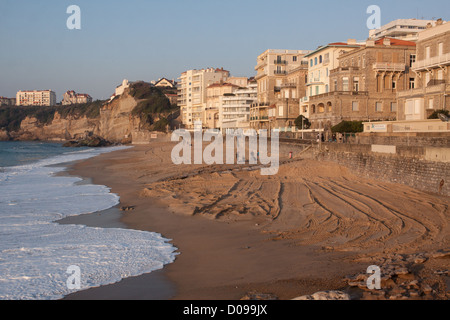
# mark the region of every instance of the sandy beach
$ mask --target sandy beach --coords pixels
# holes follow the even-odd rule
[[[129,228],[160,233],[178,249],[179,254],[174,263],[167,265],[162,270],[138,277],[127,279],[115,284],[71,294],[66,299],[238,299],[252,293],[269,294],[280,299],[289,299],[326,290],[336,290],[348,288],[345,276],[366,272],[367,267],[389,257],[422,253],[430,253],[449,248],[449,198],[418,191],[402,185],[376,181],[353,175],[349,169],[330,162],[319,162],[301,153],[299,148],[281,145],[280,157],[281,165],[278,174],[271,176],[262,176],[259,170],[249,170],[237,165],[173,165],[170,155],[174,143],[156,142],[102,155],[73,164],[67,173],[90,179],[96,184],[106,185],[121,198],[121,206],[130,206],[133,210],[121,211],[120,222]],[[423,264],[424,270],[449,269],[449,259],[430,260]],[[445,297],[446,285],[441,283],[440,294]],[[294,152],[294,159],[288,159],[289,150]]]

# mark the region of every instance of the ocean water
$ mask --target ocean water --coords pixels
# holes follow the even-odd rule
[[[64,148],[58,143],[0,142],[0,299],[36,299],[41,300],[58,299],[70,293],[88,288],[117,282],[124,278],[143,274],[159,269],[175,260],[176,250],[169,241],[157,233],[115,228],[95,228],[79,225],[62,225],[54,222],[65,217],[100,211],[113,207],[119,203],[119,196],[114,194],[105,186],[80,183],[81,178],[54,175],[65,170],[64,163],[90,158],[105,152],[111,152],[125,147],[116,147],[89,149],[80,149]],[[71,266],[76,266],[80,272],[74,275]],[[79,283],[72,280],[78,275]],[[79,288],[73,288],[73,284],[79,284]]]

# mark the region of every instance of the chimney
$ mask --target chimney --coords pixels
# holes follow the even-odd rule
[[[383,41],[383,45],[388,46],[392,45],[391,44],[391,39],[389,38],[384,38]]]
[[[440,18],[436,21],[436,25],[442,25],[443,23],[443,22],[442,18]]]
[[[432,24],[431,23],[427,23],[426,28],[428,29],[432,28]]]
[[[348,45],[356,45],[357,41],[356,43],[356,39],[348,39],[347,42]]]

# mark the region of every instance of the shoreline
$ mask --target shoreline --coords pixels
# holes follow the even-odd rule
[[[254,172],[235,172],[228,166],[213,167],[203,166],[177,167],[170,163],[170,142],[139,146],[104,154],[72,164],[66,173],[89,179],[94,183],[108,186],[112,192],[120,195],[121,206],[133,206],[134,210],[121,212],[120,222],[132,229],[161,233],[180,252],[173,263],[164,266],[158,274],[166,278],[173,287],[173,295],[161,299],[184,300],[239,300],[254,293],[275,296],[279,299],[286,300],[327,290],[344,290],[350,293],[346,276],[364,273],[368,266],[377,262],[381,258],[401,252],[410,253],[441,249],[447,245],[448,215],[445,210],[439,214],[441,220],[429,221],[420,213],[430,209],[416,210],[404,219],[402,230],[397,230],[398,211],[413,205],[426,206],[430,200],[445,206],[449,199],[423,193],[424,201],[411,201],[410,197],[416,197],[417,191],[409,187],[359,178],[350,174],[348,170],[335,164],[296,160],[290,163],[281,158],[280,174],[264,179]],[[251,205],[250,197],[239,198],[243,192],[239,189],[240,183],[255,188],[249,181],[280,185],[277,198],[269,195],[264,199],[274,199],[282,212],[269,221],[264,217],[229,214],[212,215],[217,208],[223,207],[222,202],[230,201],[235,208],[242,204]],[[68,295],[65,299],[157,299],[137,292],[124,279],[118,283]],[[330,207],[331,216],[323,222],[315,221],[303,227],[314,232],[308,237],[299,226],[305,222],[303,215],[296,216],[297,209],[308,208],[312,199],[318,219],[325,208]],[[372,206],[373,214],[385,215],[394,213],[393,217],[374,220],[374,216],[364,216],[353,221],[356,208],[362,203]],[[334,195],[338,187],[349,193],[355,186],[368,188],[352,200],[345,200],[348,195]],[[158,292],[162,290],[143,275],[134,279],[141,286]],[[291,201],[305,201],[303,192],[299,189],[304,180],[307,186],[310,190],[310,200],[303,204],[295,204]],[[227,191],[223,186],[231,177],[240,181]],[[212,207],[209,194],[223,192],[225,196],[220,196]],[[341,208],[337,213],[332,206],[341,201],[350,209]],[[328,232],[326,228],[336,228],[333,219],[337,222],[338,234]],[[435,235],[419,236],[424,228]],[[398,202],[398,209],[391,208],[389,201]],[[323,204],[325,191],[331,202]],[[321,168],[320,174],[314,171],[316,167]],[[342,177],[347,185],[341,187]],[[388,234],[382,229],[390,228]],[[374,247],[368,244],[375,240]],[[397,194],[395,200],[391,193]],[[208,191],[209,186],[216,188]],[[299,229],[291,229],[298,225]]]
[[[169,298],[177,300],[192,299],[237,300],[252,292],[261,292],[267,294],[274,294],[281,299],[290,299],[303,294],[309,294],[326,289],[331,290],[345,287],[342,278],[351,271],[361,270],[359,266],[347,265],[346,270],[336,269],[329,270],[329,265],[334,261],[341,260],[340,265],[346,264],[347,253],[325,253],[322,257],[318,257],[315,246],[304,247],[297,251],[295,257],[290,256],[292,243],[275,242],[270,240],[250,223],[234,224],[222,223],[203,218],[169,214],[163,203],[153,204],[151,210],[147,210],[148,199],[138,198],[143,185],[136,185],[135,181],[114,177],[114,173],[105,170],[112,161],[123,158],[124,154],[144,152],[153,146],[136,146],[133,148],[104,154],[85,160],[76,162],[67,168],[66,173],[84,178],[88,178],[94,183],[108,186],[112,192],[120,196],[121,205],[133,205],[137,208],[130,212],[121,212],[120,222],[125,224],[128,228],[159,233],[178,249],[179,254],[173,263],[165,265],[163,269],[143,275],[131,280],[126,279],[114,284],[85,290],[67,295],[64,299],[128,299],[135,299],[136,295],[133,291],[133,283],[127,284],[134,280],[142,286],[143,281],[148,288],[157,276],[167,279],[166,285],[175,287],[174,294]],[[310,267],[318,258],[322,260],[321,267]],[[138,298],[155,300],[155,296],[144,294]],[[242,271],[240,275],[235,275],[234,268]],[[168,299],[167,295],[163,295],[160,299]],[[181,230],[176,225],[184,225]],[[289,276],[289,271],[296,275]],[[266,252],[272,253],[265,257]]]

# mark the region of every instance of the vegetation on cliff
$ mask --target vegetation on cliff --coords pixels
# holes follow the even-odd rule
[[[151,84],[143,82],[136,82],[131,85],[129,93],[130,95],[139,101],[136,107],[132,111],[132,115],[140,118],[144,129],[147,129],[159,131],[164,131],[169,122],[166,116],[179,109],[175,106],[171,105],[169,100],[161,89],[157,87],[153,87]]]
[[[100,114],[100,109],[103,103],[103,101],[98,100],[91,103],[81,104],[62,106],[60,105],[48,107],[38,106],[19,106],[21,107],[16,106],[4,107],[0,108],[0,128],[10,132],[19,130],[21,122],[27,117],[32,117],[36,118],[40,125],[47,125],[51,123],[54,118],[56,111],[60,114],[62,118],[66,118],[69,116],[80,118],[85,116],[88,118],[97,118]]]

